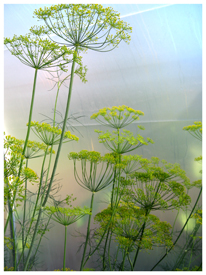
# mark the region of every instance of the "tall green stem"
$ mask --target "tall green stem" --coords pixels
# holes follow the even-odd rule
[[[33,223],[36,212],[36,210],[37,208],[40,195],[42,183],[43,180],[44,166],[46,159],[48,147],[47,145],[47,149],[46,149],[42,165],[41,172],[39,187],[37,196],[35,204],[33,211],[33,212],[29,228],[27,232],[27,235],[24,241],[24,244],[22,248],[22,252],[20,257],[18,265],[20,264],[21,259],[24,255],[23,253],[25,248],[28,237]]]
[[[33,85],[32,96],[30,107],[30,110],[28,124],[26,137],[23,150],[22,155],[26,154],[25,153],[28,141],[30,132],[31,124],[33,109],[35,93],[36,86],[37,74],[38,70],[36,67],[35,72]],[[19,171],[18,176],[18,177],[20,176],[23,160],[23,158],[20,163]]]
[[[48,166],[47,173],[45,181],[45,185],[43,194],[42,195],[41,206],[42,204],[44,199],[44,195],[46,191],[47,182],[48,180],[49,174],[51,163],[52,155],[53,145],[52,143],[51,149],[49,161]],[[55,127],[55,124],[56,110],[58,97],[61,84],[60,83],[60,86],[58,82],[58,86],[55,102],[54,112],[53,123],[53,127]]]
[[[143,236],[146,223],[145,221],[144,224],[143,224],[140,238],[138,248],[137,248],[133,262],[133,269],[131,270],[134,270],[135,265],[137,258],[137,257],[139,253],[139,251],[141,244]]]
[[[116,262],[117,262],[118,255],[120,248],[119,244],[117,250],[116,255],[116,256],[113,263],[113,270],[111,271],[114,271]]]
[[[124,251],[123,256],[122,264],[121,267],[121,271],[124,271],[125,259],[127,254],[127,250],[122,250]]]
[[[110,268],[111,271],[110,253],[110,248],[111,244],[112,234],[113,233],[111,229],[111,233],[110,233],[110,229],[108,229],[108,231],[105,242],[104,248],[103,263],[103,269],[104,271],[106,267],[105,263],[106,257],[106,248],[109,236],[109,232],[110,234],[110,237],[108,247],[108,260]],[[115,167],[114,173],[114,177],[112,189],[111,202],[111,208],[113,211],[113,205],[114,196],[115,188],[114,190],[115,186],[116,174],[116,169]]]
[[[110,256],[110,251],[112,236],[112,230],[111,232],[108,246],[108,259],[110,270],[112,271],[111,263]]]
[[[193,252],[194,246],[194,242],[195,242],[193,238],[193,240],[191,250],[189,263],[188,267],[188,271],[189,269],[191,264]]]
[[[129,256],[129,252],[127,255],[127,257],[131,267],[131,271],[135,270],[133,269],[133,265],[131,260]]]
[[[16,238],[15,234],[14,219],[14,214],[12,210],[11,199],[10,192],[8,195],[8,205],[9,213],[11,218],[8,220],[7,218],[7,221],[10,221],[10,234],[13,244],[12,250],[13,264],[14,270],[16,270],[16,256],[17,258],[16,252],[17,254],[16,249]],[[7,189],[8,187],[8,182],[6,179]]]
[[[94,195],[95,193],[93,192],[91,197],[90,208],[91,215],[89,215],[87,229],[86,241],[85,244],[82,258],[81,262],[80,271],[82,271],[84,266],[85,265],[83,265],[86,252],[86,250],[89,238],[90,230],[90,226],[92,213],[93,205]]]
[[[44,192],[42,194],[41,205],[42,205],[44,197],[44,196],[46,189],[48,179],[50,168],[52,156],[53,145],[52,144],[51,149],[49,161],[45,183]],[[53,127],[55,127],[56,110],[58,97],[60,88],[61,86],[62,85],[58,83],[58,87],[55,101],[54,112],[53,123]],[[40,189],[43,177],[43,169],[42,172],[39,190],[36,202],[38,202],[39,195],[40,193]],[[35,256],[38,250],[38,248],[40,244],[42,237],[41,235],[41,237],[38,244],[34,257],[35,259]],[[23,255],[23,263],[24,261],[24,253]],[[43,161],[44,164],[45,160],[45,158]],[[25,243],[24,246],[25,248]],[[50,222],[50,219],[49,220]]]
[[[118,199],[119,193],[120,181],[121,173],[119,168],[118,179],[116,195],[115,203],[114,204],[112,213],[107,225],[104,232],[101,237],[99,241],[99,242],[95,248],[89,255],[86,259],[83,265],[84,267],[86,263],[89,259],[95,252],[99,247],[103,239],[109,228],[109,226],[112,220],[119,203],[119,197]],[[121,155],[119,155],[119,164],[121,161]]]
[[[105,264],[106,258],[106,251],[108,239],[109,237],[110,230],[109,228],[106,236],[106,238],[104,246],[103,261],[103,271],[105,271],[106,267],[106,262]],[[109,254],[109,249],[108,252]]]
[[[17,254],[16,239],[15,225],[14,220],[14,218],[15,220],[14,215],[12,211],[10,222],[11,228],[11,233],[13,241],[13,250],[12,248],[13,257],[14,271],[18,270],[17,269]]]
[[[132,270],[134,270],[135,265],[139,252],[143,236],[146,224],[146,221],[145,221],[142,227],[141,234],[138,247],[136,251],[135,256],[133,261]],[[151,210],[153,205],[154,205],[159,189],[161,185],[161,181],[160,181],[157,188],[155,193],[154,198],[149,208],[145,209],[145,217],[146,219],[149,214]]]
[[[35,69],[34,81],[33,84],[32,97],[30,106],[30,110],[28,124],[26,137],[23,150],[22,155],[24,155],[26,150],[26,148],[28,141],[30,132],[31,124],[32,115],[34,102],[35,93],[36,85],[37,75],[38,69]],[[23,159],[21,159],[21,160],[18,173],[18,177],[20,177],[21,169],[22,169]],[[14,204],[16,196],[16,192],[14,192],[13,200],[12,204]],[[7,219],[11,219],[10,218],[11,213],[10,212]],[[6,222],[5,229],[5,231],[8,224],[8,222]]]
[[[67,236],[67,224],[65,227],[65,233],[64,248],[64,252],[63,267],[63,271],[65,271],[66,256],[66,250]]]
[[[26,210],[27,193],[27,180],[26,178],[25,184],[25,188],[24,203],[23,217],[22,230],[22,246],[23,262],[23,267],[24,265],[24,238],[25,226]],[[28,159],[26,159],[26,169],[28,166]]]
[[[49,184],[48,190],[42,206],[44,207],[47,201],[49,194],[53,181],[55,174],[58,162],[61,149],[63,141],[63,139],[65,131],[66,125],[69,109],[71,97],[72,91],[73,82],[74,74],[75,65],[75,61],[73,58],[73,61],[71,71],[71,77],[70,81],[68,97],[67,102],[65,114],[62,130],[62,134],[61,135],[57,152],[53,169],[51,177]],[[77,52],[77,49],[76,50]]]
[[[70,103],[71,96],[72,92],[73,80],[74,76],[75,60],[73,60],[71,71],[71,76],[69,88],[67,103],[65,114],[64,123],[63,122],[62,132],[60,140],[56,157],[54,165],[52,174],[48,188],[47,193],[41,208],[40,207],[39,213],[36,224],[33,236],[28,254],[27,259],[24,270],[26,270],[28,265],[32,250],[33,246],[36,236],[39,223],[43,209],[47,201],[49,194],[53,181],[55,174],[60,153],[64,135],[68,114]],[[77,52],[77,49],[76,50]]]
[[[42,231],[41,236],[38,243],[38,244],[36,248],[36,250],[33,257],[33,261],[31,263],[31,267],[33,265],[35,260],[36,256],[37,253],[42,239],[45,233],[45,231],[46,231],[52,216],[51,214],[50,216],[45,227],[43,233]]]
[[[114,176],[112,188],[111,201],[111,208],[113,208],[113,202],[114,190],[115,186],[116,174],[116,167],[114,171]]]

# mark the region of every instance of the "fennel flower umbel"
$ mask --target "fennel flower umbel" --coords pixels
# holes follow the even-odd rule
[[[59,5],[54,5],[48,8],[46,7],[35,10],[34,14],[39,19],[43,19],[48,29],[63,40],[65,45],[73,49],[74,48],[81,50],[86,50],[88,49],[103,52],[110,51],[117,47],[122,40],[129,43],[130,39],[129,33],[132,33],[132,28],[125,22],[120,19],[120,14],[109,7],[105,8],[101,5],[95,4],[57,4]]]

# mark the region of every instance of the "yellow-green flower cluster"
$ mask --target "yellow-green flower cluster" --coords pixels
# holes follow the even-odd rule
[[[59,143],[62,130],[57,127],[53,127],[49,124],[45,123],[41,123],[33,121],[32,123],[31,121],[31,128],[36,135],[47,145],[55,145]],[[64,132],[63,143],[68,142],[73,140],[78,141],[79,138],[74,135],[72,135],[70,131]]]
[[[139,116],[144,115],[143,111],[135,110],[125,105],[123,105],[118,107],[116,106],[111,107],[113,108],[104,108],[99,110],[99,112],[95,113],[91,116],[91,119],[95,119],[98,123],[114,128],[119,129],[124,127],[139,119]],[[142,130],[144,130],[144,127],[140,126],[137,126]]]
[[[110,227],[116,240],[122,248],[128,250],[126,251],[131,252],[139,246],[142,249],[152,249],[153,245],[161,245],[163,244],[169,247],[172,245],[172,240],[170,232],[171,226],[166,222],[162,222],[155,216],[150,214],[145,216],[145,210],[138,207],[134,204],[130,202],[125,202],[127,203],[121,201],[118,206],[113,217]],[[103,210],[95,216],[95,221],[99,223],[100,227],[96,232],[97,239],[106,226],[112,214],[110,206],[108,208]],[[143,226],[145,222],[145,228],[143,236],[141,238],[141,230]]]
[[[24,64],[33,68],[42,70],[58,66],[62,71],[67,71],[66,65],[72,61],[72,56],[70,59],[69,55],[73,56],[74,52],[70,50],[65,46],[60,46],[56,43],[47,39],[42,39],[41,36],[50,34],[48,30],[41,26],[35,26],[30,29],[30,33],[24,36],[22,35],[18,36],[14,35],[12,39],[8,38],[4,38],[4,44],[11,53],[11,54],[15,56]]]
[[[67,226],[75,222],[84,216],[88,214],[89,215],[91,215],[90,208],[85,207],[83,208],[78,207],[70,208],[62,207],[56,206],[58,207],[52,206],[48,206],[44,208],[44,209],[48,215],[52,215],[52,219],[57,222],[65,226]]]
[[[202,187],[202,179],[200,179],[195,181],[194,180],[193,184],[190,184],[195,187],[200,188]]]
[[[39,142],[33,141],[28,140],[24,156],[26,159],[30,159],[35,158],[42,156],[47,152],[47,154],[51,153],[51,148],[48,149],[50,150],[47,150],[47,146],[44,144]],[[24,144],[24,140],[20,140],[10,136],[6,136],[5,138],[5,142],[4,147],[7,148],[8,148],[17,154],[21,154],[23,151]],[[55,152],[53,149],[52,151],[53,155]],[[42,150],[45,153],[41,153]]]
[[[182,129],[188,131],[190,134],[196,138],[201,141],[202,139],[202,123],[201,121],[197,121],[196,123],[195,121],[193,125],[186,126]]]
[[[8,249],[11,249],[9,250],[13,249],[13,244],[12,246],[13,241],[14,240],[8,237],[4,236],[4,245],[6,245]]]
[[[111,154],[107,154],[103,156],[98,152],[94,151],[91,151],[83,150],[78,153],[74,152],[72,152],[68,155],[69,159],[72,159],[74,163],[74,175],[77,182],[81,187],[92,192],[97,192],[109,186],[113,179],[113,166],[116,162],[116,160],[115,155]],[[81,173],[79,173],[79,169],[77,169],[77,161],[80,161],[81,167]]]
[[[50,154],[52,151],[52,155],[53,154],[56,152],[50,148],[47,151],[47,146],[43,143],[28,140],[26,149],[24,157],[28,159],[35,158],[45,155],[39,152],[43,151],[45,153]],[[41,154],[38,154],[39,153]]]
[[[36,182],[38,178],[36,173],[31,169],[27,167],[28,168],[24,168],[22,172],[22,174],[24,177],[24,179],[34,182]]]
[[[135,137],[132,132],[131,132],[127,130],[123,129],[121,133],[119,135],[119,131],[117,130],[112,131],[112,133],[108,131],[104,132],[105,131],[95,130],[99,135],[98,140],[99,138],[99,142],[104,144],[107,149],[112,151],[118,154],[121,154],[132,151],[143,145],[148,145],[148,143],[154,143],[152,139],[148,138],[147,137],[147,141],[139,134]]]
[[[158,159],[155,159],[155,164],[151,163],[144,167],[142,167],[141,171],[135,172],[130,175],[130,179],[129,183],[128,188],[123,190],[124,192],[124,201],[128,201],[128,198],[137,205],[149,211],[154,210],[164,210],[177,208],[187,206],[191,201],[190,197],[187,194],[186,188],[190,188],[191,186],[189,179],[185,176],[185,171],[182,170],[178,164],[170,164],[165,161],[162,162],[162,166],[157,166]]]
[[[198,209],[192,216],[192,218],[194,218],[195,219],[197,224],[201,224],[202,226],[202,209]]]
[[[75,63],[76,61],[79,65],[79,67],[75,70],[75,74],[78,75],[82,82],[85,83],[87,82],[86,75],[88,68],[87,70],[87,66],[83,66],[81,63],[81,59],[78,63],[78,60],[75,60]]]
[[[69,159],[83,160],[83,159],[87,161],[97,162],[102,161],[102,157],[100,153],[95,151],[92,151],[82,150],[78,153],[74,152],[70,152],[69,156],[68,154]]]
[[[105,8],[101,5],[95,4],[59,4],[49,7],[45,7],[35,11],[34,13],[37,18],[43,19],[47,27],[58,36],[62,38],[65,44],[70,47],[80,50],[89,49],[97,51],[110,51],[117,46],[122,40],[129,44],[132,28],[129,25],[120,19],[120,14],[116,12],[111,8]]]
[[[196,158],[195,157],[195,161],[202,161],[202,155]]]
[[[115,164],[113,163],[117,162],[115,161],[115,157],[114,155],[109,153],[102,156],[101,155],[99,152],[93,151],[82,150],[78,153],[74,152],[70,152],[69,156],[68,154],[69,159],[78,160],[84,160],[86,161],[99,163],[100,162],[107,162]]]
[[[10,200],[13,198],[13,194],[17,194],[16,196],[15,203],[15,207],[17,207],[21,205],[17,203],[19,202],[21,203],[24,199],[24,193],[25,189],[23,183],[24,183],[24,179],[20,179],[17,177],[13,175],[11,175],[7,177],[5,175],[4,180],[4,205],[6,206],[9,198],[11,207],[13,207],[13,202]]]
[[[5,266],[4,269],[4,271],[14,271],[14,267],[7,268],[9,267]]]
[[[17,192],[18,196],[17,195],[16,201],[22,201],[23,199],[23,195],[24,189],[23,185],[24,181],[28,179],[29,181],[34,182],[37,180],[37,176],[35,172],[29,168],[24,168],[21,170],[20,177],[18,176],[19,174],[19,166],[20,162],[24,157],[22,154],[22,145],[24,141],[16,139],[15,137],[7,136],[6,136],[4,140],[4,147],[6,150],[4,160],[4,180],[5,184],[4,188],[4,192],[5,204],[8,197],[12,194]]]
[[[21,147],[24,142],[23,140],[16,139],[16,138],[9,135],[7,136],[5,136],[4,141],[4,147],[6,150],[5,156],[6,155],[10,155],[11,157],[12,153],[14,156],[14,154],[19,157],[23,157],[22,154],[22,147]]]
[[[122,169],[123,168],[124,173],[128,175],[134,172],[135,171],[139,170],[144,167],[148,165],[151,161],[139,155],[123,155],[121,159],[121,164],[123,165]]]

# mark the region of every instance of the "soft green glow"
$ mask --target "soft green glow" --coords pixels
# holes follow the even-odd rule
[[[83,217],[80,219],[76,221],[76,227],[79,227],[77,228],[81,227],[87,222],[88,216],[84,216],[86,217]]]
[[[22,250],[22,240],[20,239],[17,240],[17,245],[19,250]],[[25,249],[29,248],[29,244],[27,241],[25,248]]]
[[[195,219],[190,219],[187,225],[184,230],[185,231],[189,232],[188,233],[192,232],[193,228],[194,230],[195,223]],[[187,219],[187,217],[186,213],[182,212],[180,212],[179,217],[179,221],[182,227],[183,226],[184,226],[185,223]]]
[[[192,166],[192,170],[195,178],[200,178],[200,171],[202,168],[201,162],[194,161],[194,164]],[[198,157],[202,154],[202,151],[201,151],[199,146],[194,146],[196,145],[192,146],[191,145],[190,152],[192,156],[193,160]]]

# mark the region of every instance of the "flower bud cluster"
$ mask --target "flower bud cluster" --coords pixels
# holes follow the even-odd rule
[[[31,124],[31,128],[36,135],[47,145],[55,145],[59,143],[62,130],[57,127],[53,127],[49,124],[45,123],[41,123],[34,121],[32,121]],[[63,141],[65,143],[73,140],[78,141],[79,138],[72,134],[71,133],[70,131],[66,131],[64,134]]]
[[[118,107],[114,106],[110,108],[104,108],[100,109],[97,113],[94,113],[91,117],[91,119],[95,119],[96,121],[102,125],[108,126],[116,129],[120,129],[128,125],[137,120],[139,120],[139,116],[141,116],[145,114],[141,111],[137,110],[135,110],[125,105],[123,105]],[[144,127],[140,126],[137,126],[141,129],[144,130]]]

